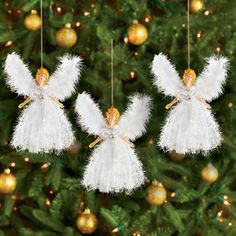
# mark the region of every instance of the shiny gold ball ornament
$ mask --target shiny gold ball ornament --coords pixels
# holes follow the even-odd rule
[[[77,35],[76,31],[72,28],[71,29],[71,24],[67,23],[63,28],[59,29],[56,33],[56,41],[58,45],[64,48],[70,48],[74,46],[76,44],[77,40]]]
[[[203,9],[204,5],[204,4],[203,0],[191,0],[190,5],[190,9],[192,13],[197,13],[199,12]]]
[[[218,171],[210,162],[208,165],[203,168],[201,172],[201,176],[203,180],[209,183],[214,183],[217,179],[219,175]]]
[[[128,39],[129,43],[130,43],[134,45],[140,45],[142,44],[147,40],[148,36],[148,32],[145,26],[141,24],[136,21],[134,21],[134,22],[128,29]]]
[[[148,187],[147,192],[146,200],[149,204],[154,205],[162,205],[166,200],[167,194],[165,189],[162,184],[162,183],[155,181],[153,181],[151,185]]]
[[[36,10],[31,10],[31,13],[25,17],[24,24],[26,28],[27,29],[31,31],[36,31],[40,29],[42,24],[42,21],[39,15],[38,15]]]
[[[177,161],[182,161],[185,157],[185,155],[180,153],[178,153],[175,151],[171,151],[167,153],[169,154],[168,155],[172,160]]]
[[[81,233],[85,234],[89,234],[93,233],[97,229],[98,223],[97,219],[95,215],[91,213],[89,209],[86,209],[84,212],[80,213],[77,219],[77,226]]]
[[[3,171],[5,172],[0,175],[0,193],[4,193],[5,194],[10,193],[15,190],[16,186],[17,183],[16,178],[13,174],[10,173],[10,169],[6,169]]]

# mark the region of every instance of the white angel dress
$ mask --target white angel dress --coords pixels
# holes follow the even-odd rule
[[[221,144],[222,140],[221,134],[218,123],[216,121],[210,109],[210,105],[206,102],[210,102],[218,97],[223,92],[222,89],[227,77],[228,61],[225,57],[221,57],[213,56],[207,59],[207,65],[201,74],[196,78],[196,82],[191,87],[186,87],[183,80],[182,82],[173,66],[169,61],[166,56],[160,53],[161,54],[155,56],[152,65],[152,72],[154,76],[154,83],[158,90],[168,96],[175,97],[167,109],[171,107],[174,103],[178,103],[175,107],[171,108],[161,132],[159,143],[159,146],[166,151],[175,151],[178,153],[199,153],[206,154],[211,150]]]
[[[60,63],[54,73],[50,77],[48,81],[44,86],[40,87],[32,76],[27,66],[15,52],[7,56],[5,64],[5,72],[7,75],[6,83],[8,84],[12,91],[20,95],[27,97],[26,101],[19,106],[21,109],[26,103],[30,102],[28,106],[24,108],[15,127],[11,143],[13,147],[19,150],[27,150],[33,153],[45,153],[54,152],[58,154],[64,149],[69,147],[74,142],[74,137],[71,125],[63,110],[63,105],[59,101],[63,101],[70,96],[75,89],[75,85],[78,81],[81,68],[81,58],[77,56],[72,56],[66,55],[59,58]]]
[[[94,102],[90,95],[84,92],[78,96],[76,103],[76,111],[78,114],[78,121],[84,131],[85,129],[89,134],[99,136],[99,137],[94,143],[101,142],[92,152],[85,170],[82,182],[88,189],[97,189],[101,192],[109,193],[124,191],[130,192],[144,183],[145,177],[142,165],[134,149],[133,141],[142,135],[145,131],[145,127],[150,115],[150,98],[147,96],[136,95],[131,98],[131,102],[126,111],[115,125],[109,125],[98,107]]]

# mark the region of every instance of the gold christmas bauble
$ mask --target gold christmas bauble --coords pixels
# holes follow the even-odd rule
[[[0,193],[4,193],[5,194],[10,193],[15,190],[16,186],[17,183],[16,178],[13,174],[10,173],[10,169],[6,169],[0,176]]]
[[[36,10],[31,10],[31,13],[25,17],[24,24],[26,28],[27,29],[32,31],[36,31],[40,29],[42,24],[42,21],[39,15],[38,15]]]
[[[196,13],[200,12],[203,8],[204,7],[204,3],[203,0],[191,0],[190,4],[190,8],[191,12]]]
[[[175,151],[170,151],[172,152],[168,152],[168,156],[173,160],[176,161],[180,161],[184,159],[185,157],[185,155],[180,153],[178,153]]]
[[[161,205],[165,202],[167,195],[166,191],[162,184],[163,183],[158,183],[157,181],[153,181],[151,185],[148,187],[147,192],[146,200],[149,204],[154,205]]]
[[[76,31],[72,28],[71,29],[71,24],[67,23],[63,28],[59,29],[56,33],[56,41],[58,45],[64,48],[70,48],[74,46],[76,44],[77,40],[77,35]]]
[[[86,209],[85,211],[80,214],[79,215],[77,219],[77,226],[80,231],[84,234],[90,234],[94,232],[97,228],[98,224],[97,219],[95,215],[91,213],[89,209]]]
[[[147,40],[148,36],[148,32],[145,26],[141,24],[137,23],[139,22],[134,22],[128,29],[128,39],[129,43],[133,44],[134,45],[140,45],[144,43]]]
[[[205,167],[203,168],[201,172],[201,176],[203,180],[209,183],[212,183],[216,181],[219,175],[218,170],[210,163]]]

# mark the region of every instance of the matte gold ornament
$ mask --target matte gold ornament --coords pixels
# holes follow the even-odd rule
[[[5,172],[0,175],[0,192],[5,194],[10,193],[15,190],[16,186],[17,183],[16,178],[13,174],[10,173],[10,169],[6,169],[3,171]]]
[[[77,35],[76,31],[72,28],[71,29],[71,24],[67,23],[63,28],[59,29],[56,33],[56,41],[58,45],[64,48],[70,48],[74,46],[76,44],[77,40]]]
[[[203,168],[201,172],[201,176],[203,180],[209,183],[214,183],[217,179],[219,175],[218,170],[210,163],[205,167]]]
[[[182,161],[185,157],[185,155],[180,153],[178,153],[175,151],[170,151],[172,152],[168,152],[168,155],[172,160],[177,161]]]
[[[85,211],[80,214],[79,215],[77,219],[77,226],[80,231],[84,234],[90,234],[94,232],[97,228],[98,224],[97,219],[95,215],[91,213],[89,209],[86,209]]]
[[[191,0],[190,4],[190,8],[191,12],[196,13],[200,12],[203,8],[204,7],[204,3],[203,0]]]
[[[156,182],[158,181],[154,181],[151,183],[153,184],[148,187],[147,192],[146,200],[149,204],[154,205],[162,205],[166,200],[167,194],[165,189],[162,184],[163,183]]]
[[[148,36],[148,32],[145,26],[141,24],[140,25],[137,21],[133,21],[135,22],[128,28],[128,39],[129,43],[133,44],[134,45],[140,45],[144,43],[147,40]]]
[[[36,10],[31,10],[31,13],[25,17],[24,24],[26,28],[27,29],[31,31],[36,31],[40,29],[42,24],[42,21],[39,15],[38,15]]]

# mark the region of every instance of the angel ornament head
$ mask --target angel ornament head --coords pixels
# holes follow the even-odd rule
[[[108,109],[106,113],[106,119],[110,127],[114,126],[115,125],[116,125],[119,120],[120,116],[119,110],[117,108],[113,107],[112,107]]]
[[[178,153],[198,153],[200,152],[204,154],[220,145],[222,140],[218,124],[210,110],[211,107],[209,103],[210,102],[218,97],[223,91],[223,86],[226,80],[228,65],[228,61],[226,58],[213,56],[207,59],[207,65],[201,74],[197,78],[195,71],[190,68],[185,70],[182,81],[179,77],[173,65],[169,61],[166,56],[160,53],[161,54],[155,56],[152,65],[152,72],[154,76],[154,83],[158,90],[163,93],[174,98],[170,103],[166,105],[166,110],[171,108],[161,132],[159,143],[160,147],[166,151],[175,151]]]
[[[43,67],[41,67],[37,70],[36,79],[35,77],[38,86],[41,88],[46,85],[49,79],[49,75],[48,70]]]
[[[196,80],[196,74],[194,70],[190,68],[189,68],[185,70],[184,73],[183,78],[183,82],[186,88],[189,88],[193,86]]]
[[[13,53],[7,56],[5,64],[5,72],[7,76],[6,82],[14,93],[27,97],[18,107],[24,109],[21,114],[17,124],[15,128],[11,142],[12,146],[20,150],[27,150],[34,153],[45,153],[52,152],[59,153],[64,149],[70,146],[74,140],[74,136],[72,130],[71,125],[62,109],[65,106],[59,101],[63,101],[71,95],[75,89],[75,85],[79,78],[81,63],[80,57],[66,55],[60,58],[60,63],[57,69],[49,78],[48,70],[42,67],[37,70],[35,80],[28,68],[17,54]],[[28,103],[29,105],[25,107]]]
[[[141,162],[139,160],[135,152],[133,141],[142,135],[145,131],[145,126],[148,120],[150,112],[150,97],[137,95],[131,98],[131,103],[125,113],[121,117],[117,108],[112,107],[107,110],[105,119],[101,112],[88,93],[83,93],[78,96],[76,103],[76,111],[78,114],[78,121],[82,128],[88,132],[89,134],[98,136],[96,140],[89,145],[90,148],[95,147],[90,157],[89,162],[86,167],[82,181],[83,185],[90,189],[97,189],[102,192],[119,192],[124,190],[131,191],[139,186],[143,183],[145,178]]]

